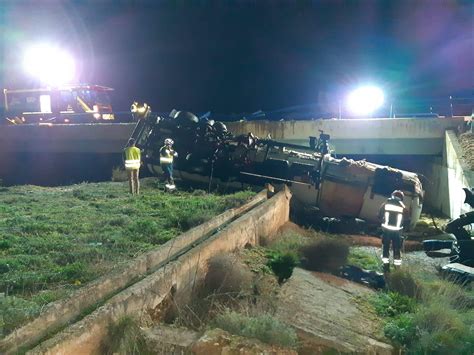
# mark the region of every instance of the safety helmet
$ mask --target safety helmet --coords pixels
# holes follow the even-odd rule
[[[225,133],[227,132],[227,128],[225,124],[219,121],[218,121],[214,123],[214,128],[215,128],[217,132],[221,133]]]
[[[172,139],[168,138],[164,140],[164,144],[167,145],[173,145],[174,143],[174,141]]]
[[[404,194],[403,192],[399,190],[396,190],[392,192],[392,197],[396,197],[400,199],[401,200],[405,199],[404,198]]]

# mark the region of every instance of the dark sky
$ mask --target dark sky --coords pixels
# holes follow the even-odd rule
[[[1,86],[13,88],[34,85],[23,74],[20,66],[23,47],[36,41],[57,43],[73,52],[81,66],[79,81],[115,87],[114,102],[116,109],[127,109],[134,99],[148,101],[156,111],[167,111],[173,108],[201,111],[211,110],[226,113],[271,109],[316,102],[324,92],[342,94],[359,83],[372,82],[383,86],[389,96],[431,97],[455,93],[474,87],[473,2],[464,0],[354,1],[331,0],[325,1],[206,1],[202,0],[174,1],[106,1],[10,1],[0,0]]]

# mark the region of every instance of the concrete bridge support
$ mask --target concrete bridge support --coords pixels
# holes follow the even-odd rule
[[[425,174],[428,178],[429,182],[424,184],[426,195],[425,203],[429,206],[434,208],[451,218],[457,218],[462,214],[470,211],[470,207],[464,203],[465,194],[462,188],[470,188],[474,187],[474,173],[461,159],[462,152],[455,131],[449,130],[445,132],[443,152],[442,157],[433,157],[425,167],[427,169]]]

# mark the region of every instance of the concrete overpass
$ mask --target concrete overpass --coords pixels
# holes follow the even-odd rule
[[[367,119],[342,119],[299,121],[281,121],[277,122],[261,121],[238,122],[228,124],[229,128],[232,132],[241,133],[252,132],[260,137],[264,137],[269,133],[273,139],[299,144],[309,145],[309,135],[318,137],[321,130],[330,135],[330,146],[335,148],[337,155],[442,155],[445,131],[450,130],[456,130],[464,124],[464,117],[454,117],[452,118],[401,118],[393,119],[389,118]]]
[[[228,123],[229,130],[237,134],[252,132],[259,137],[266,137],[269,133],[273,139],[298,144],[309,145],[309,136],[319,136],[320,129],[331,136],[330,145],[335,148],[337,155],[441,155],[443,150],[444,136],[447,130],[456,130],[464,124],[464,117],[453,117],[455,118],[419,119],[400,118],[394,119],[343,119],[300,121],[253,121]],[[135,123],[112,123],[105,124],[34,125],[0,126],[0,152],[96,153],[103,154],[120,153],[135,127]]]

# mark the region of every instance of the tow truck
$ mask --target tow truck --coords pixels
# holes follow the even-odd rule
[[[67,85],[69,86],[39,88],[33,89],[18,89],[14,90],[4,89],[4,102],[5,110],[4,119],[0,121],[5,124],[74,123],[85,123],[106,121],[110,121],[115,119],[112,109],[109,93],[115,89],[109,87],[97,85]]]

